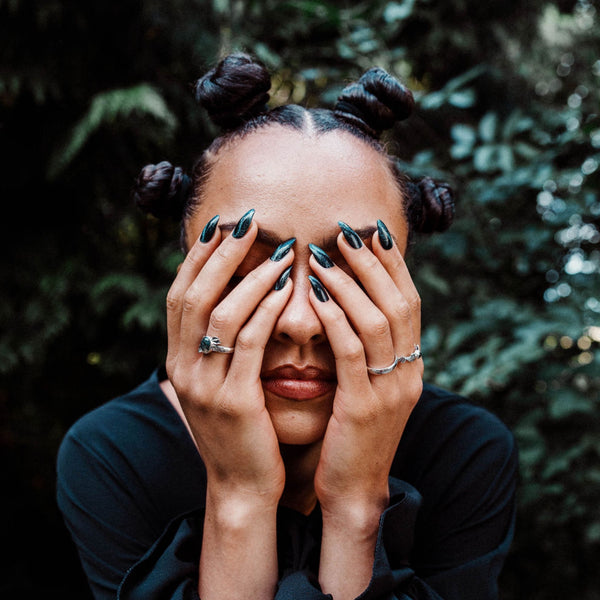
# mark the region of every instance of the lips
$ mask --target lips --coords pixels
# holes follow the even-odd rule
[[[334,373],[312,366],[299,367],[294,365],[285,365],[269,370],[262,374],[263,389],[280,397],[295,400],[307,400],[319,397],[334,392],[336,385],[336,378]]]

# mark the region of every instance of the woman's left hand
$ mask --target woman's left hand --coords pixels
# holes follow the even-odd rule
[[[311,266],[332,297],[329,301],[319,301],[311,292],[311,302],[323,324],[335,358],[338,382],[332,415],[325,436],[315,480],[316,492],[323,510],[328,510],[341,502],[346,505],[372,502],[376,496],[383,505],[387,502],[388,474],[405,424],[422,391],[423,360],[401,363],[390,373],[375,376],[367,371],[367,366],[381,368],[392,364],[396,356],[409,356],[420,342],[420,299],[399,249],[395,244],[388,250],[384,250],[376,233],[373,237],[373,252],[363,244],[357,249],[350,246],[340,233],[337,246],[363,288],[364,292],[355,279],[338,267],[324,268],[311,257]]]
[[[324,574],[328,590],[344,597],[343,588],[350,586],[351,573],[360,578],[358,565],[352,563],[352,557],[342,557],[346,544],[348,552],[358,554],[362,543],[370,560],[362,578],[370,576],[372,556],[380,517],[389,500],[388,476],[404,427],[422,392],[423,360],[404,362],[387,374],[369,374],[367,367],[383,368],[393,363],[396,356],[409,356],[420,342],[420,299],[399,249],[394,243],[390,249],[384,249],[376,232],[373,237],[372,251],[363,244],[358,248],[351,247],[341,234],[338,240],[339,249],[355,277],[336,266],[324,268],[312,256],[311,267],[332,297],[324,301],[311,292],[311,302],[323,325],[335,358],[338,383],[332,413],[324,438],[315,478],[315,490],[322,509],[324,527],[321,566],[321,573],[329,568],[328,558],[335,561],[328,573],[343,573],[343,579],[334,574],[334,582]]]

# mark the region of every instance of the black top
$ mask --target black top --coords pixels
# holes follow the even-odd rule
[[[197,599],[198,562],[201,545],[206,479],[204,465],[183,422],[159,387],[158,372],[133,391],[98,408],[81,418],[68,432],[58,454],[57,501],[75,543],[95,598],[133,600]],[[427,385],[405,428],[390,474],[391,504],[381,517],[371,582],[360,599],[404,599],[487,600],[498,598],[497,579],[513,535],[517,456],[513,435],[496,417],[460,397]],[[319,590],[317,579],[322,517],[318,507],[308,517],[282,507],[278,514],[278,539],[280,578],[276,600],[331,599]]]

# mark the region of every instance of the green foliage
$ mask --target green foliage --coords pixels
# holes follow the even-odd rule
[[[331,104],[345,82],[376,63],[407,81],[417,97],[416,116],[396,128],[387,141],[411,176],[430,175],[451,181],[459,193],[456,224],[444,235],[416,240],[408,255],[422,297],[427,378],[489,407],[512,427],[520,447],[521,473],[517,537],[503,577],[503,598],[549,600],[563,595],[588,600],[598,599],[597,565],[600,561],[600,284],[600,113],[600,32],[597,8],[591,0],[557,3],[546,0],[493,2],[408,0],[363,2],[291,0],[194,0],[67,3],[61,0],[39,3],[0,0],[0,34],[4,59],[0,71],[1,176],[6,225],[2,282],[0,357],[0,408],[5,417],[0,434],[7,455],[25,457],[7,464],[4,487],[15,491],[9,507],[19,522],[30,522],[30,514],[52,514],[54,452],[66,428],[79,414],[138,383],[165,355],[164,297],[181,256],[176,248],[177,226],[142,217],[128,203],[128,190],[141,165],[166,158],[187,168],[213,134],[191,97],[190,84],[221,54],[238,48],[255,52],[274,72],[272,103]],[[6,586],[21,597],[26,593],[19,581],[51,581],[31,591],[36,597],[54,587],[57,597],[76,596],[64,557],[70,542],[56,552],[58,526],[39,546],[15,542],[18,565]],[[15,540],[25,537],[15,526],[8,527]],[[39,564],[49,565],[41,578]]]
[[[140,84],[128,89],[113,90],[96,94],[92,99],[90,107],[80,120],[73,127],[66,142],[54,152],[49,161],[47,176],[49,180],[53,180],[66,168],[70,165],[75,157],[82,149],[95,132],[104,127],[114,127],[115,123],[122,123],[125,127],[130,121],[133,113],[138,113],[143,117],[156,119],[159,123],[149,129],[155,137],[163,136],[167,137],[172,135],[177,125],[176,117],[169,109],[160,94],[148,84]]]

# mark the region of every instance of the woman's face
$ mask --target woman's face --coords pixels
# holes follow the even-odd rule
[[[246,211],[252,208],[256,211],[254,218],[259,227],[259,236],[236,274],[242,277],[268,258],[280,242],[296,237],[295,254],[291,278],[294,284],[291,297],[279,318],[266,349],[263,363],[262,380],[266,403],[280,442],[290,444],[308,444],[322,439],[331,413],[336,386],[334,359],[322,326],[309,301],[309,242],[324,249],[338,266],[347,269],[336,243],[340,230],[337,221],[344,221],[360,234],[369,248],[377,219],[383,220],[403,252],[407,242],[407,224],[403,214],[400,194],[384,158],[368,145],[346,132],[334,131],[316,137],[275,125],[249,135],[221,149],[204,190],[203,199],[187,226],[188,244],[196,240],[208,220],[219,213],[222,235],[227,235]]]

